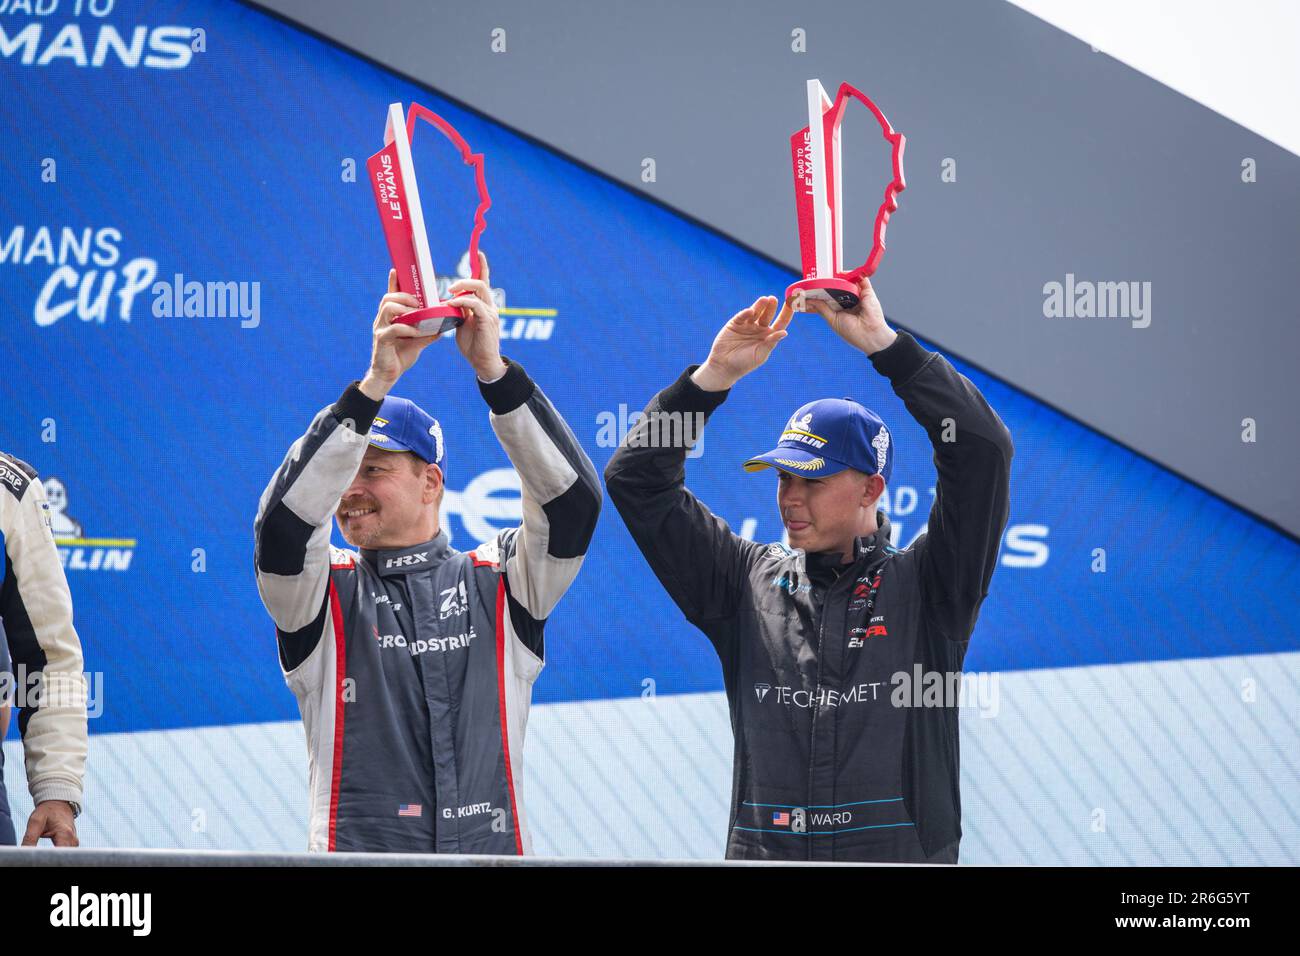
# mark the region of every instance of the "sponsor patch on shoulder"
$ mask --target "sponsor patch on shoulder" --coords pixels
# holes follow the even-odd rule
[[[331,568],[347,568],[355,566],[355,553],[330,545],[330,560]]]
[[[784,557],[792,555],[794,552],[783,544],[777,543],[771,543],[766,551],[768,555],[774,557]]]
[[[17,500],[22,500],[30,481],[29,476],[6,459],[0,459],[0,482]]]

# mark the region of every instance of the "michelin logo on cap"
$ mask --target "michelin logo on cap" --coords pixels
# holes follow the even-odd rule
[[[439,422],[410,400],[390,395],[384,399],[367,438],[370,444],[388,451],[409,451],[428,463],[437,465],[446,478],[446,450],[442,430]]]
[[[792,416],[781,436],[781,442],[790,441],[808,445],[816,449],[822,449],[826,444],[826,440],[821,436],[814,434],[811,429],[813,416],[811,412],[799,417],[797,412]]]
[[[888,483],[892,469],[893,451],[890,433],[879,416],[852,398],[829,398],[808,403],[796,410],[782,432],[776,448],[747,460],[744,469],[751,472],[772,467],[808,478],[826,477],[849,468],[868,474],[879,474]]]

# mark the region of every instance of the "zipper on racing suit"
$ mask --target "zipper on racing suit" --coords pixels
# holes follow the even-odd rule
[[[817,719],[821,704],[822,670],[826,610],[831,601],[833,593],[843,580],[855,581],[860,560],[844,567],[826,589],[821,604],[817,609],[817,665],[812,717],[810,723],[810,740],[807,803],[806,807],[808,823],[807,859],[813,860],[812,809],[814,797],[814,781],[816,762],[816,735]],[[868,621],[876,601],[884,568],[887,563],[887,554],[883,552],[875,562],[868,562],[866,573],[870,588],[865,606]],[[873,552],[875,547],[867,548],[867,553]]]
[[[808,826],[811,827],[811,808],[813,800],[815,767],[816,763],[816,732],[822,676],[822,650],[823,644],[826,606],[829,601],[831,591],[838,582],[838,578],[827,587],[817,613],[818,625],[816,678],[812,714],[810,725],[810,744],[806,803],[808,818]],[[812,860],[813,840],[810,829],[806,843],[807,859]]]
[[[822,672],[826,611],[835,590],[844,578],[853,579],[848,573],[854,565],[849,565],[840,571],[839,575],[827,586],[817,613],[818,622],[816,655],[817,661],[815,687],[812,705],[812,715],[810,723],[810,744],[806,809],[808,831],[807,848],[807,859],[813,860],[812,810],[814,798],[814,782],[816,763],[816,736],[817,720],[821,705]]]

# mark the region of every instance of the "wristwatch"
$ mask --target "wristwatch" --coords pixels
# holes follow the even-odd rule
[[[68,803],[72,810],[74,819],[78,818],[81,814],[82,810],[81,805],[77,802],[68,800],[70,801],[63,801]]]

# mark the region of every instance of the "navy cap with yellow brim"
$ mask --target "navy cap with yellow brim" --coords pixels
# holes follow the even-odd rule
[[[390,395],[384,399],[367,437],[370,446],[393,452],[411,452],[427,463],[435,464],[442,474],[446,475],[446,454],[441,427],[438,421],[410,400]]]
[[[893,459],[893,443],[889,432],[880,417],[852,398],[815,400],[802,406],[791,416],[774,449],[744,462],[745,471],[753,472],[769,467],[810,478],[824,477],[852,468],[867,474],[879,474],[887,483],[890,479]]]

